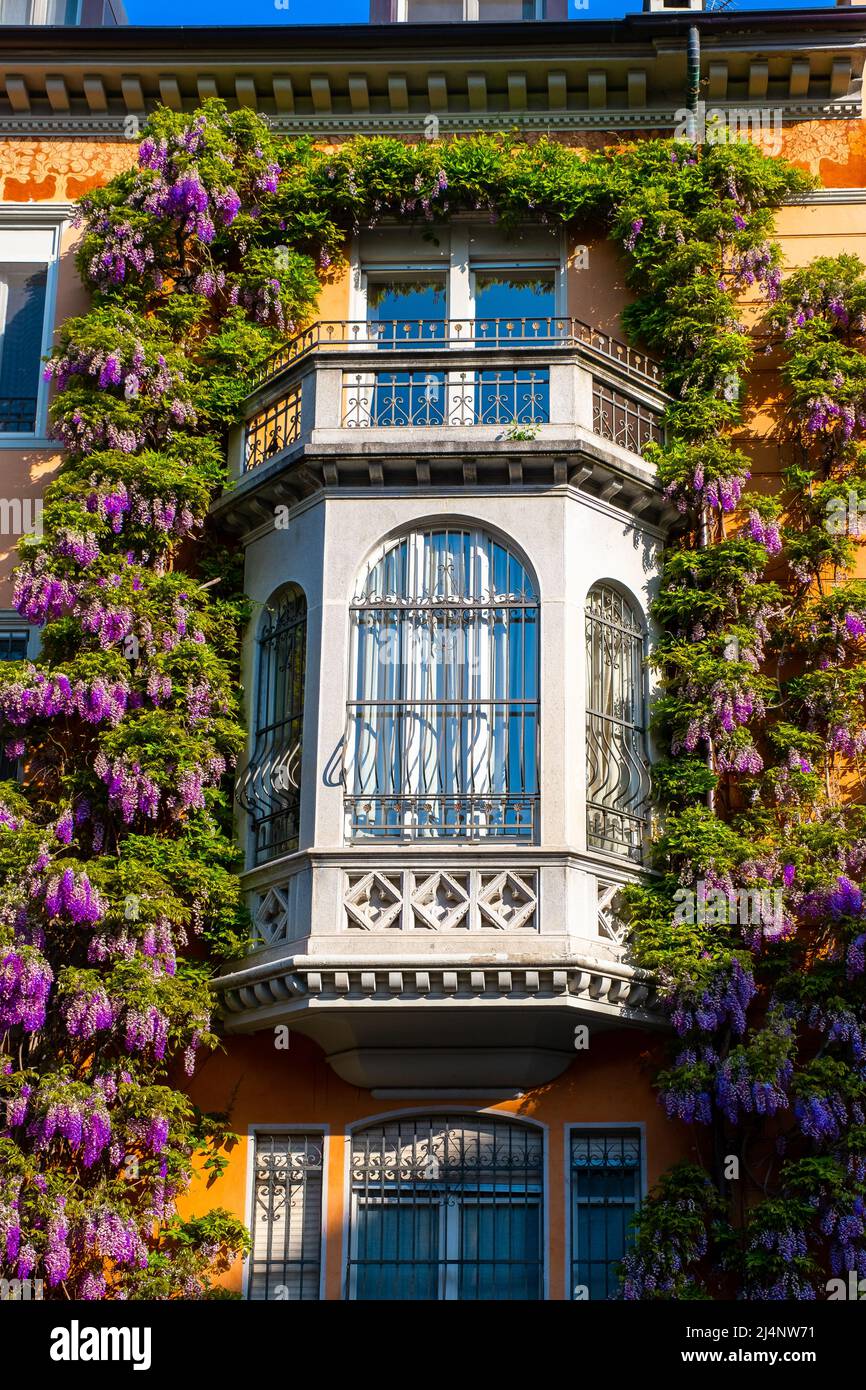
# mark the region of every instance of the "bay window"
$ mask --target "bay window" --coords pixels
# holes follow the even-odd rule
[[[535,838],[538,800],[539,610],[535,586],[523,564],[508,547],[479,529],[420,529],[382,546],[362,574],[351,607],[352,644],[346,742],[347,833],[354,838]]]

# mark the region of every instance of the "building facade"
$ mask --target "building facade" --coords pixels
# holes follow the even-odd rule
[[[214,520],[243,552],[253,615],[243,650],[250,738],[238,782],[238,826],[255,941],[247,957],[219,976],[227,1049],[204,1062],[190,1089],[202,1108],[223,1112],[242,1138],[223,1177],[190,1193],[192,1211],[217,1203],[243,1215],[253,1234],[252,1256],[228,1278],[251,1299],[605,1299],[643,1192],[694,1140],[655,1104],[651,1071],[666,1036],[652,980],[630,963],[617,913],[617,891],[647,873],[651,607],[659,555],[673,518],[643,452],[661,433],[666,399],[654,361],[622,340],[623,266],[606,240],[583,245],[538,223],[507,237],[486,218],[458,217],[432,240],[397,224],[358,234],[321,298],[317,318],[262,370],[227,452],[229,488],[214,506]],[[777,228],[790,268],[824,254],[863,250],[866,159],[861,92],[866,12],[855,7],[742,16],[658,3],[618,23],[570,22],[555,4],[373,2],[370,26],[276,30],[135,30],[113,21],[32,35],[10,8],[0,72],[0,446],[4,480],[2,656],[32,652],[36,638],[8,609],[16,535],[38,526],[40,494],[61,460],[47,433],[47,390],[39,368],[57,324],[84,305],[73,267],[72,201],[132,163],[141,122],[155,103],[189,111],[210,94],[262,111],[281,130],[335,143],[362,132],[415,140],[488,129],[550,134],[578,148],[685,132],[690,25],[700,37],[700,121],[717,109],[821,179],[821,190],[781,211]],[[773,373],[763,366],[750,381],[748,447],[757,484],[782,465],[772,421]],[[25,6],[28,25],[51,22]]]

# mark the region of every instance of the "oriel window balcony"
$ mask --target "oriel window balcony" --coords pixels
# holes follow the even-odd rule
[[[663,439],[662,413],[667,402],[657,365],[649,356],[574,318],[538,315],[530,317],[412,318],[316,322],[267,360],[256,377],[244,429],[237,432],[231,448],[233,472],[240,478],[322,450],[336,455],[336,468],[351,469],[350,455],[367,451],[373,443],[387,450],[440,450],[445,440],[487,445],[523,443],[534,440],[572,442],[593,437],[612,446],[614,456],[639,461],[648,442]]]

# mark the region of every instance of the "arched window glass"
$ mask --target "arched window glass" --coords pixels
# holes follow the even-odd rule
[[[255,864],[298,849],[300,798],[300,771],[302,750],[307,608],[305,594],[292,584],[278,594],[267,610],[259,637],[256,685],[256,719],[253,752],[239,786],[238,799],[250,814]]]
[[[403,1117],[354,1133],[351,1149],[351,1203],[347,1297],[370,1300],[536,1300],[543,1297],[543,1251],[542,1230],[544,1157],[542,1136],[537,1129],[500,1116],[478,1115]]]
[[[586,664],[587,824],[588,846],[641,861],[649,785],[644,717],[644,634],[640,617],[627,599],[611,585],[598,584],[589,593],[586,611]]]
[[[519,559],[506,546],[480,530],[434,529],[415,531],[382,547],[361,576],[351,608],[353,642],[346,751],[348,833],[353,837],[405,838],[428,837],[533,839],[536,830],[538,798],[538,601],[533,582]]]

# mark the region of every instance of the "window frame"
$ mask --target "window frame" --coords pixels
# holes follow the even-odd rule
[[[564,1127],[563,1197],[565,1209],[564,1274],[566,1301],[611,1301],[607,1300],[574,1300],[574,1266],[578,1263],[575,1245],[572,1150],[572,1141],[575,1136],[585,1135],[589,1137],[635,1137],[639,1143],[638,1182],[638,1200],[634,1213],[639,1211],[648,1193],[647,1146],[646,1122],[637,1120],[613,1120],[605,1121],[566,1123]]]
[[[503,237],[500,246],[473,252],[469,239],[473,228],[481,228],[488,236],[491,230],[488,224],[459,219],[440,232],[442,243],[447,246],[447,253],[435,258],[430,256],[429,247],[419,244],[407,249],[406,260],[398,254],[380,261],[364,257],[362,237],[352,238],[351,258],[350,319],[371,324],[368,300],[368,284],[390,276],[422,277],[443,275],[446,289],[445,323],[472,326],[469,338],[463,333],[446,334],[441,346],[459,349],[475,342],[474,327],[477,319],[475,287],[476,272],[552,270],[554,279],[554,319],[568,316],[568,248],[564,232],[559,234],[547,255],[547,246],[553,239],[542,224],[527,223],[524,230],[529,236],[542,235],[537,248],[520,258],[515,242]],[[393,237],[398,229],[385,226],[381,230]]]
[[[462,14],[459,18],[436,20],[409,21],[409,16],[412,0],[397,0],[397,4],[395,22],[469,22],[478,21],[502,23],[500,19],[491,20],[481,16],[479,0],[462,0]],[[543,20],[545,16],[545,0],[523,0],[522,8],[524,12],[519,19],[510,22],[525,22]],[[530,7],[534,10],[531,16],[525,14],[526,7]]]
[[[347,604],[347,658],[342,773],[343,811],[343,843],[348,846],[403,846],[498,845],[504,849],[539,844],[541,839],[542,687],[543,616],[541,588],[534,566],[514,539],[477,518],[453,517],[418,518],[379,540],[355,573]],[[511,694],[486,702],[498,707],[525,706],[527,721],[535,723],[532,744],[533,791],[511,792],[507,786],[503,797],[511,804],[532,803],[532,818],[527,832],[485,832],[470,820],[460,833],[425,834],[423,825],[411,824],[365,832],[354,824],[354,803],[371,796],[383,802],[397,798],[450,798],[467,802],[491,793],[467,791],[408,792],[404,789],[360,791],[357,784],[357,734],[352,730],[363,706],[382,702],[362,693],[358,680],[360,614],[367,608],[376,615],[397,615],[419,611],[420,605],[383,595],[381,602],[365,604],[362,594],[377,567],[390,554],[419,535],[427,539],[438,534],[479,536],[491,547],[501,547],[507,566],[513,562],[520,566],[528,589],[515,602],[487,605],[523,613],[521,640],[524,645],[521,690],[527,689],[525,614],[533,610],[535,660],[531,678],[535,692],[534,699]],[[408,697],[384,702],[407,711],[418,710],[419,700]],[[504,740],[509,743],[509,719],[506,711]],[[446,706],[461,703],[446,696],[439,702]],[[464,594],[460,613],[471,612]],[[465,701],[466,706],[484,704],[485,700]],[[523,728],[520,736],[525,741],[531,737]]]
[[[299,850],[301,839],[301,818],[303,807],[303,753],[309,660],[309,601],[305,590],[298,581],[288,581],[279,587],[264,605],[255,633],[253,653],[252,691],[246,764],[238,781],[236,799],[247,815],[247,859],[250,868],[259,869]],[[254,805],[256,794],[252,787],[253,779],[264,764],[264,758],[275,751],[268,739],[268,732],[293,726],[299,728],[299,737],[287,748],[281,745],[275,752],[291,757],[294,747],[298,746],[298,778],[295,802],[296,842],[275,852],[264,852],[260,857],[257,838],[257,824],[266,825],[278,819],[280,812],[274,811],[266,817],[256,816]],[[301,629],[300,637],[302,670],[300,685],[300,709],[279,720],[262,721],[263,701],[270,702],[272,695],[265,688],[265,676],[269,687],[277,675],[272,656],[265,660],[266,642],[278,643],[280,631],[279,608],[291,598],[300,610],[286,630]],[[275,792],[269,788],[267,795],[273,803]],[[260,752],[260,739],[265,741]],[[277,796],[283,788],[276,787]]]
[[[271,1301],[302,1302],[326,1301],[328,1205],[328,1177],[330,1160],[331,1126],[318,1122],[264,1123],[254,1122],[247,1127],[247,1161],[245,1207],[246,1224],[251,1236],[250,1248],[243,1261],[241,1284],[244,1301]],[[320,1211],[318,1253],[319,1275],[317,1295],[315,1299],[264,1300],[252,1299],[256,1204],[256,1175],[257,1145],[261,1137],[269,1136],[290,1138],[296,1135],[304,1135],[317,1142],[321,1142],[322,1150],[321,1203]]]
[[[26,234],[38,230],[47,230],[52,234],[51,251],[47,263],[47,268],[37,396],[36,416],[33,431],[0,432],[0,449],[17,449],[34,446],[60,448],[56,441],[48,437],[48,412],[50,385],[45,381],[42,369],[42,360],[50,354],[54,339],[57,295],[62,238],[69,220],[70,208],[66,204],[35,208],[30,204],[7,204],[0,207],[0,265],[5,264],[3,252],[4,233],[17,232]]]
[[[587,589],[582,609],[584,664],[584,829],[588,854],[603,856],[612,863],[644,864],[649,826],[651,755],[649,724],[649,682],[646,664],[648,655],[649,631],[645,610],[634,594],[618,581],[605,577],[594,580]],[[629,611],[640,643],[639,674],[639,698],[634,704],[641,723],[617,720],[619,726],[628,727],[639,735],[639,771],[642,776],[645,794],[640,804],[644,814],[626,811],[592,802],[594,806],[638,823],[641,828],[640,838],[630,846],[619,849],[609,849],[590,842],[590,748],[588,734],[590,716],[602,712],[591,709],[589,698],[593,670],[588,645],[588,627],[591,620],[597,624],[604,620],[591,616],[590,607],[593,594],[606,589],[616,595]],[[625,632],[625,627],[618,627],[618,631]]]
[[[341,1296],[345,1301],[356,1301],[357,1273],[354,1262],[354,1219],[357,1195],[354,1190],[353,1173],[353,1146],[366,1131],[386,1131],[423,1122],[443,1127],[457,1123],[482,1127],[486,1125],[511,1126],[514,1130],[527,1136],[527,1144],[533,1134],[540,1147],[538,1207],[540,1301],[550,1298],[550,1130],[547,1124],[532,1117],[494,1109],[473,1110],[434,1101],[426,1106],[367,1116],[347,1125],[345,1137],[345,1162],[344,1183]],[[456,1261],[450,1268],[446,1258],[439,1272],[439,1287],[454,1291],[452,1297],[436,1298],[437,1302],[459,1301],[460,1266]],[[491,1203],[496,1199],[496,1191],[463,1194],[470,1199],[477,1195]],[[447,1219],[440,1210],[440,1228]],[[458,1218],[465,1205],[457,1206]],[[507,1201],[507,1193],[502,1192],[503,1203]],[[503,1302],[533,1301],[518,1299]]]

